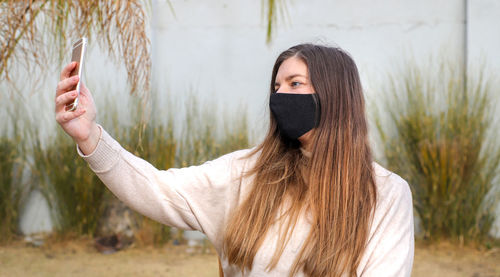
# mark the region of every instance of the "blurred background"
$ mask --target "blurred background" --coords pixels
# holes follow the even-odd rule
[[[327,0],[196,1],[192,0],[112,1],[0,1],[0,153],[0,276],[116,276],[120,275],[167,276],[217,276],[217,257],[211,246],[200,233],[173,229],[156,223],[128,209],[108,191],[77,155],[74,143],[55,123],[53,98],[60,71],[69,62],[72,43],[82,36],[90,38],[83,78],[98,107],[98,120],[124,147],[162,169],[198,164],[229,152],[258,144],[266,131],[269,117],[268,98],[272,66],[279,53],[296,44],[308,42],[340,47],[350,53],[359,68],[366,97],[371,140],[376,160],[408,181],[412,189],[415,213],[417,243],[413,276],[500,276],[500,236],[499,173],[500,165],[499,116],[496,110],[500,93],[500,0],[435,0],[409,1]]]

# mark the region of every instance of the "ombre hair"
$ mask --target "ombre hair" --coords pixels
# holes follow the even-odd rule
[[[275,119],[271,113],[269,130],[263,142],[248,155],[257,155],[255,166],[245,176],[253,176],[253,185],[247,197],[229,219],[223,241],[223,251],[230,264],[238,266],[243,272],[252,268],[253,260],[272,226],[277,223],[279,232],[275,252],[267,267],[269,271],[276,266],[299,218],[306,217],[311,219],[311,229],[291,268],[290,276],[302,271],[308,276],[325,276],[356,275],[356,270],[366,247],[377,197],[372,164],[372,156],[368,141],[367,125],[363,92],[357,68],[352,58],[339,48],[307,44],[300,44],[281,53],[275,63],[272,73],[270,93],[274,93],[274,83],[280,65],[287,59],[294,57],[302,59],[307,65],[311,82],[318,97],[321,110],[318,126],[314,129],[309,158],[304,155],[297,140],[289,140],[281,136]]]

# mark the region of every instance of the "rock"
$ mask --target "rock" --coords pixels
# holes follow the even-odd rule
[[[114,241],[120,245],[118,250],[126,247],[132,243],[134,239],[134,234],[138,227],[138,223],[133,211],[125,205],[125,204],[115,197],[112,197],[108,203],[98,224],[96,235],[97,239],[104,245],[108,245]]]
[[[117,234],[105,237],[100,237],[95,239],[95,246],[98,251],[104,254],[111,254],[124,248],[129,245],[126,241],[124,241],[121,235]]]
[[[29,245],[36,247],[39,247],[43,245],[44,243],[44,235],[42,234],[32,234],[32,235],[24,237],[24,241]]]

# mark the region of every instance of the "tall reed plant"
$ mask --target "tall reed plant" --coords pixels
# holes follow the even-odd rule
[[[487,237],[494,218],[493,209],[498,198],[494,188],[499,176],[500,154],[500,145],[497,140],[498,132],[498,116],[495,112],[496,95],[500,92],[482,72],[475,78],[468,78],[456,67],[442,61],[438,69],[424,66],[409,66],[392,76],[390,84],[378,100],[378,110],[386,111],[375,116],[377,129],[384,146],[384,152],[388,167],[406,179],[411,185],[415,210],[421,220],[425,238],[432,240],[447,239],[463,241],[480,241]]]
[[[177,141],[174,136],[174,125],[170,117],[165,124],[158,119],[158,114],[152,117],[150,121],[144,122],[142,116],[144,115],[143,104],[140,99],[133,98],[132,105],[132,121],[127,124],[113,124],[114,133],[117,139],[125,149],[147,161],[160,170],[165,170],[169,168],[174,167],[177,148]],[[136,240],[139,245],[151,245],[160,246],[170,241],[170,227],[157,222],[136,213],[136,217],[139,225],[139,230],[136,230],[135,236]],[[117,110],[113,111],[112,118],[116,118]]]
[[[23,187],[21,181],[21,176],[23,169],[23,158],[19,143],[20,138],[16,136],[12,138],[3,133],[0,136],[0,242],[6,242],[14,238],[19,232],[18,227],[20,203],[23,190]]]
[[[107,115],[104,125],[121,144],[124,148],[147,161],[160,170],[166,170],[172,167],[181,167],[199,164],[217,157],[226,153],[240,149],[247,148],[249,144],[246,117],[244,113],[240,116],[234,117],[230,120],[218,120],[214,114],[209,112],[216,110],[215,105],[200,106],[194,97],[188,98],[185,103],[184,114],[178,114],[179,109],[168,109],[169,103],[159,108],[159,102],[155,98],[146,107],[141,100],[132,96],[130,110],[132,114],[130,122],[119,123],[117,110],[108,105]],[[161,224],[138,215],[139,227],[136,237],[140,244],[147,244],[162,245],[171,239],[170,227]],[[145,112],[145,108],[152,111],[148,120],[144,123],[143,118]],[[179,116],[175,117],[171,111],[176,111]],[[158,94],[153,93],[153,98]]]
[[[38,176],[39,184],[51,207],[58,232],[63,235],[71,234],[78,235],[88,235],[92,236],[96,230],[98,221],[103,211],[103,203],[105,187],[92,171],[88,167],[84,160],[77,156],[75,143],[58,127],[55,136],[51,138],[47,146],[42,147],[40,143],[35,143],[33,149],[37,171],[33,176]]]
[[[209,160],[214,159],[224,154],[237,150],[249,147],[249,138],[246,113],[242,113],[237,116],[231,116],[227,115],[221,120],[212,112],[217,110],[216,104],[200,106],[195,97],[189,97],[186,103],[184,121],[181,125],[181,133],[179,141],[179,148],[177,153],[176,166],[181,167],[199,164]]]
[[[3,109],[5,121],[0,126],[0,243],[8,242],[14,238],[20,233],[19,226],[19,211],[24,197],[29,190],[26,183],[23,181],[22,176],[26,161],[26,153],[23,141],[23,134],[19,118],[17,118],[15,113],[22,104],[18,101],[13,101]]]
[[[104,100],[106,109],[101,109],[100,121],[104,127],[125,149],[149,162],[158,169],[166,170],[170,168],[198,164],[234,150],[248,147],[248,134],[245,115],[239,116],[229,120],[217,120],[216,116],[207,112],[217,110],[213,107],[201,108],[193,98],[187,100],[185,114],[181,117],[182,121],[165,111],[153,113],[148,120],[144,120],[144,111],[159,104],[153,100],[147,107],[143,101],[135,96],[128,96],[130,101],[130,120],[120,119],[118,107],[112,99]],[[41,129],[35,121],[26,118],[27,129],[29,130],[30,154],[33,158],[31,165],[32,181],[44,194],[50,205],[59,235],[95,235],[100,219],[106,206],[106,201],[110,199],[106,188],[76,152],[76,146],[69,136],[64,133],[60,127],[46,140],[42,140]],[[170,228],[138,215],[141,240],[160,245],[170,240]]]

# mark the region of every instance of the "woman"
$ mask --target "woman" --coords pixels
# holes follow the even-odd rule
[[[217,249],[225,276],[410,276],[413,258],[413,219],[411,194],[408,185],[404,180],[373,162],[369,147],[362,89],[357,69],[353,60],[341,49],[303,43],[288,49],[277,58],[272,74],[270,92],[270,128],[263,142],[254,149],[237,151],[199,166],[161,171],[126,151],[95,122],[96,112],[90,92],[83,86],[79,109],[74,112],[66,111],[65,105],[75,99],[76,93],[68,90],[79,80],[68,75],[75,65],[71,64],[63,69],[56,96],[56,120],[78,145],[78,152],[113,193],[128,205],[143,214],[165,224],[185,229],[194,229],[204,232]]]

